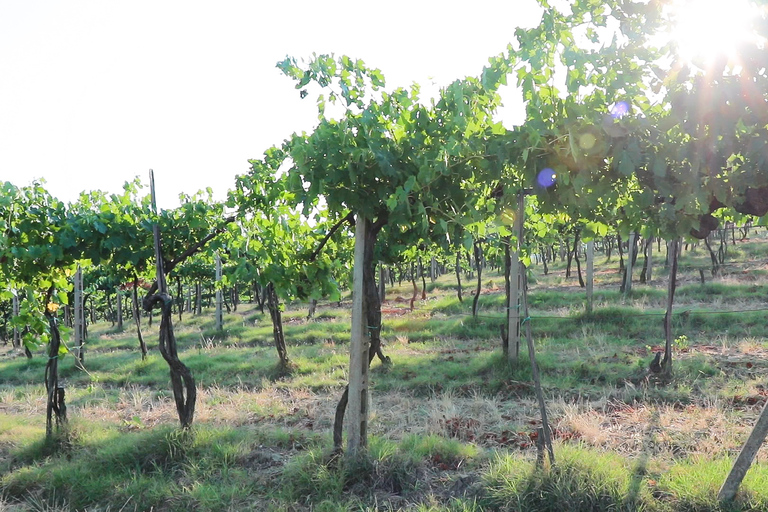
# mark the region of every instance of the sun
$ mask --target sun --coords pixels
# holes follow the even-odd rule
[[[745,42],[757,43],[752,23],[759,12],[757,7],[747,0],[679,0],[673,4],[673,13],[672,38],[677,44],[679,56],[690,63],[708,63],[717,58],[725,57],[730,60],[736,57],[738,47]]]

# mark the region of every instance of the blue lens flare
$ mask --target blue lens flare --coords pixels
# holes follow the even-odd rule
[[[555,171],[551,168],[546,168],[539,172],[537,178],[537,182],[541,187],[548,188],[552,186],[556,183],[556,175]]]
[[[629,104],[624,101],[619,101],[612,106],[610,110],[610,115],[615,119],[619,119],[629,113]]]

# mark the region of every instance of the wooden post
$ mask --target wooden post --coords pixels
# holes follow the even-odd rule
[[[13,296],[12,300],[13,316],[18,317],[20,313],[20,305],[18,296],[16,291]],[[20,330],[16,327],[14,327],[13,332],[13,346],[17,348],[21,348],[21,339]]]
[[[631,290],[632,280],[633,267],[633,263],[636,241],[636,233],[630,232],[629,239],[627,255],[627,260],[625,264],[624,291],[625,296],[630,294]]]
[[[653,267],[653,249],[654,237],[650,237],[648,244],[647,264],[646,277],[646,283],[650,283],[652,279]]]
[[[215,322],[215,327],[216,331],[223,331],[222,291],[219,285],[222,273],[221,262],[220,256],[217,252],[215,256],[216,268],[215,272],[216,284],[216,299]]]
[[[741,483],[752,463],[754,458],[768,434],[768,403],[765,404],[758,419],[724,483],[718,494],[718,499],[723,502],[733,500]]]
[[[122,299],[122,295],[121,291],[118,286],[116,289],[116,305],[117,325],[117,329],[121,331],[123,330],[123,322]]]
[[[435,256],[432,256],[431,260],[431,264],[430,273],[431,282],[435,282],[437,275],[437,264]]]
[[[353,458],[360,455],[367,445],[368,387],[368,359],[369,341],[366,335],[364,311],[364,288],[363,268],[366,232],[366,219],[357,214],[355,225],[355,242],[353,276],[353,292],[350,353],[348,427],[348,455]]]
[[[517,198],[517,209],[514,221],[514,232],[515,240],[510,250],[510,293],[508,305],[509,312],[508,319],[508,361],[515,361],[519,358],[520,335],[520,293],[521,271],[520,251],[522,246],[525,201],[524,200],[524,191],[519,191]]]
[[[156,263],[156,276],[158,287],[158,294],[167,294],[167,287],[164,269],[164,261],[162,257],[160,239],[160,229],[158,223],[153,223],[153,236],[155,249]],[[154,174],[152,169],[149,170],[152,209],[156,215],[157,213],[156,198],[154,180]]]
[[[379,279],[378,286],[379,300],[383,303],[385,299],[386,289],[385,290],[386,284],[385,286],[386,274],[386,270],[384,267],[383,263],[379,262]]]
[[[665,376],[670,377],[672,373],[672,349],[674,337],[672,327],[672,313],[675,290],[676,290],[676,282],[680,242],[680,238],[675,238],[668,242],[668,253],[670,256],[670,267],[666,311],[664,319],[665,343],[665,352],[662,364]]]
[[[587,276],[586,288],[587,300],[586,311],[590,314],[593,310],[593,296],[594,274],[594,241],[590,240],[587,244],[587,252],[586,256],[587,270],[586,268]]]
[[[161,311],[159,341],[158,348],[169,367],[173,394],[182,429],[190,427],[193,421],[196,399],[196,390],[194,377],[188,367],[178,359],[178,352],[172,324],[171,305],[173,298],[168,294],[168,290],[162,254],[160,230],[159,226],[156,222],[153,226],[153,234],[156,263],[156,270],[158,293],[152,297],[149,310],[151,319],[151,305],[160,303]],[[151,206],[154,213],[157,214],[154,179],[154,172],[150,169]]]
[[[76,359],[77,363],[80,367],[84,367],[84,345],[85,341],[84,336],[84,315],[83,292],[83,277],[81,267],[78,265],[74,278],[74,330],[76,350]]]

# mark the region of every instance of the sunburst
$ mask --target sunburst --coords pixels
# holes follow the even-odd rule
[[[758,7],[748,0],[680,0],[673,4],[673,17],[672,38],[677,45],[679,56],[688,62],[699,66],[708,64],[717,59],[726,58],[730,61],[738,60],[738,48],[745,43],[757,43],[757,36],[753,28],[753,21],[759,13]]]

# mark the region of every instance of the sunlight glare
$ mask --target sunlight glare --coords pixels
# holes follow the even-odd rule
[[[675,4],[674,10],[676,20],[672,35],[677,43],[680,56],[688,62],[699,60],[708,62],[719,56],[733,58],[739,45],[750,39],[751,20],[757,14],[756,8],[746,0],[681,0]]]

